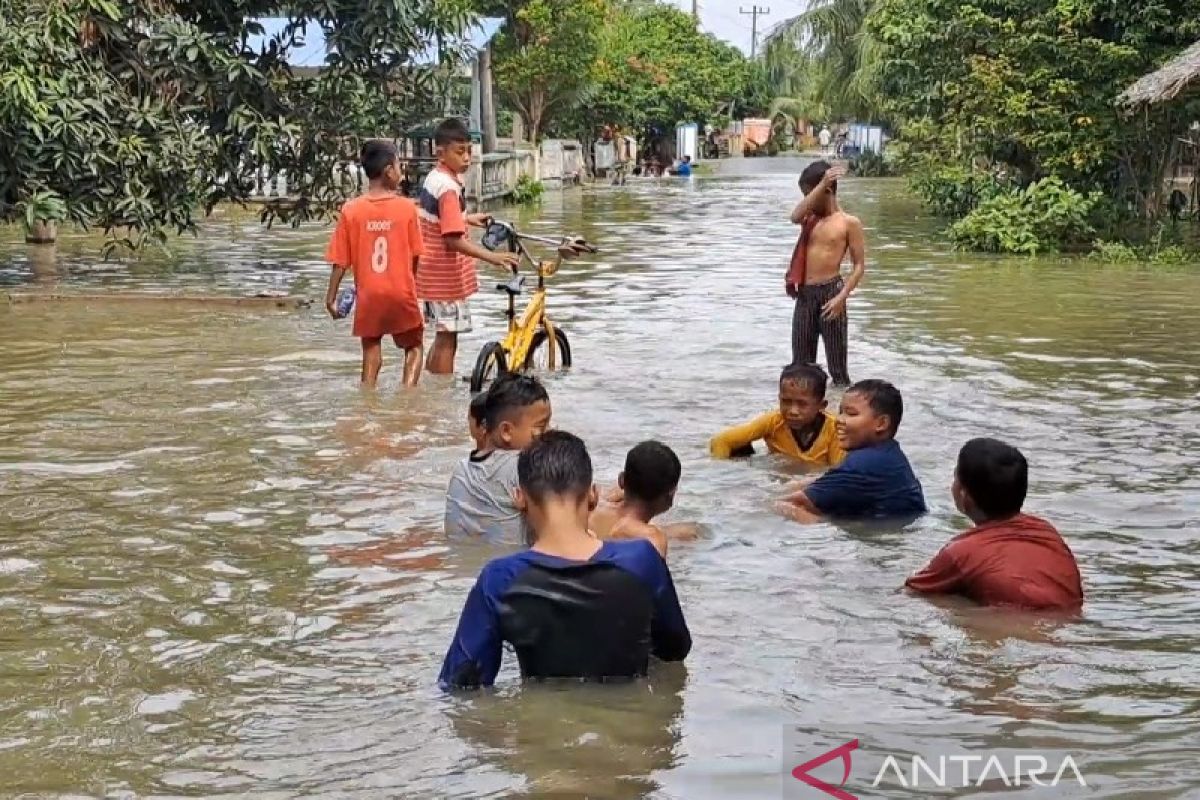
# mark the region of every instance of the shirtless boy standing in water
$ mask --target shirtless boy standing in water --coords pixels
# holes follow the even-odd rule
[[[862,224],[859,219],[842,211],[836,197],[837,181],[846,171],[821,159],[809,165],[800,176],[799,185],[805,196],[791,213],[791,221],[801,226],[801,233],[792,257],[786,279],[787,294],[796,300],[792,326],[793,364],[816,363],[818,337],[823,338],[829,373],[835,385],[846,386],[850,384],[848,369],[848,329],[846,301],[862,279],[865,269],[865,244]],[[854,265],[848,279],[843,279],[839,268],[848,251]]]

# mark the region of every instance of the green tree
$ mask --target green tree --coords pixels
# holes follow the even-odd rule
[[[326,213],[346,194],[338,168],[353,156],[359,136],[394,135],[406,119],[424,116],[437,92],[438,73],[413,62],[439,36],[461,32],[472,16],[465,0],[301,0],[287,4],[287,24],[261,48],[251,48],[249,39],[264,32],[255,19],[277,11],[280,4],[266,0],[62,0],[50,3],[27,0],[0,0],[0,173],[0,219],[15,220],[48,208],[83,227],[99,226],[132,246],[195,228],[196,215],[222,201],[245,202],[259,177],[287,173],[296,200],[268,205],[263,218],[297,221]],[[320,71],[292,69],[287,57],[310,27],[320,27],[333,50]]]
[[[746,61],[742,71],[744,77],[742,90],[736,92],[736,96],[730,104],[727,115],[731,119],[763,116],[769,111],[776,97],[770,75],[761,61]]]
[[[595,80],[587,96],[587,101],[570,122],[576,135],[587,135],[601,124],[616,123],[628,130],[640,130],[652,125],[665,129],[682,122],[714,123],[763,111],[768,103],[766,76],[734,47],[698,30],[691,16],[671,7],[655,3],[633,3],[620,6],[604,33]]]
[[[769,105],[766,114],[776,128],[782,119],[794,129],[800,129],[802,121],[829,120],[836,116],[820,97],[818,81],[815,76],[818,65],[795,48],[792,42],[778,39],[770,41],[764,51],[763,68],[776,92]]]
[[[905,120],[905,129],[919,130],[940,147],[935,157],[968,171],[981,168],[1024,187],[1046,176],[1057,176],[1076,192],[1102,191],[1121,206],[1135,200],[1143,213],[1153,213],[1162,183],[1162,158],[1153,157],[1171,147],[1200,109],[1179,107],[1132,121],[1120,117],[1114,99],[1130,82],[1200,37],[1200,0],[1159,0],[1125,5],[1091,0],[879,0],[867,27],[882,47],[881,85],[892,109]]]
[[[526,0],[519,3],[506,4],[506,23],[494,42],[495,78],[501,97],[521,115],[531,140],[536,142],[556,116],[568,112],[592,84],[594,71],[599,57],[602,33],[609,10],[606,0]]]
[[[880,69],[880,44],[866,24],[877,0],[816,0],[807,11],[783,21],[770,32],[764,41],[764,65],[778,88],[778,96],[816,111],[827,117],[880,119],[883,108],[879,85]]]

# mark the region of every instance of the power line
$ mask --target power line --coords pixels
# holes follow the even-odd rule
[[[751,59],[756,58],[757,46],[757,32],[758,28],[757,24],[759,15],[766,16],[770,14],[770,7],[762,8],[756,5],[752,5],[752,8],[748,11],[739,7],[739,13],[743,15],[750,15],[752,19],[751,48]]]

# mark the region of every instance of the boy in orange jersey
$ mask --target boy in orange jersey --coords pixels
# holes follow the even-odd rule
[[[396,193],[402,174],[396,147],[389,141],[371,140],[363,145],[360,162],[370,182],[366,193],[344,204],[326,254],[332,268],[325,301],[326,310],[336,319],[340,316],[336,305],[339,286],[347,270],[353,270],[356,293],[353,329],[353,335],[361,339],[363,355],[361,381],[366,388],[374,388],[382,365],[381,338],[390,334],[397,347],[405,351],[403,379],[405,386],[416,386],[421,371],[423,350],[423,316],[416,295],[415,280],[423,245],[414,203]]]

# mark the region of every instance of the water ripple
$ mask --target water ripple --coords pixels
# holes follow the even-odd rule
[[[1200,329],[1196,272],[1117,269],[1075,262],[974,257],[950,251],[894,182],[847,181],[841,197],[868,225],[869,273],[851,308],[853,375],[890,378],[906,392],[902,441],[925,485],[933,513],[902,532],[793,527],[770,514],[770,500],[795,470],[766,456],[748,463],[711,462],[704,443],[716,429],[772,406],[778,369],[789,359],[789,308],[779,283],[795,234],[782,215],[795,196],[796,163],[761,159],[739,164],[740,174],[553,194],[524,222],[535,231],[578,230],[604,247],[599,259],[565,267],[553,282],[549,310],[572,338],[578,368],[549,380],[557,424],[586,436],[601,479],[611,482],[632,442],[659,436],[679,451],[685,474],[674,518],[702,520],[708,535],[672,552],[673,569],[697,644],[687,666],[659,666],[648,681],[625,687],[518,687],[510,658],[496,693],[445,698],[432,683],[466,591],[489,550],[451,547],[440,537],[442,494],[451,465],[465,453],[465,390],[457,380],[428,379],[416,392],[397,391],[398,360],[388,352],[383,390],[371,397],[355,389],[358,352],[347,328],[310,309],[291,314],[89,306],[0,306],[0,487],[0,719],[0,769],[7,791],[48,796],[460,797],[561,796],[696,798],[778,796],[785,726],[812,755],[855,736],[874,754],[1031,750],[1077,753],[1095,797],[1184,797],[1196,787],[1185,766],[1200,756],[1198,565]],[[1020,444],[1032,462],[1030,509],[1055,519],[1080,559],[1089,595],[1083,621],[1058,623],[906,597],[899,583],[962,526],[946,491],[957,447],[972,435],[997,435]],[[263,231],[250,219],[223,217],[169,255],[102,264],[87,240],[65,240],[57,265],[31,264],[23,247],[6,247],[0,284],[167,291],[322,290],[325,228]],[[501,298],[484,293],[475,300],[477,330],[462,341],[462,362],[503,327]],[[913,796],[881,786],[873,797]]]

